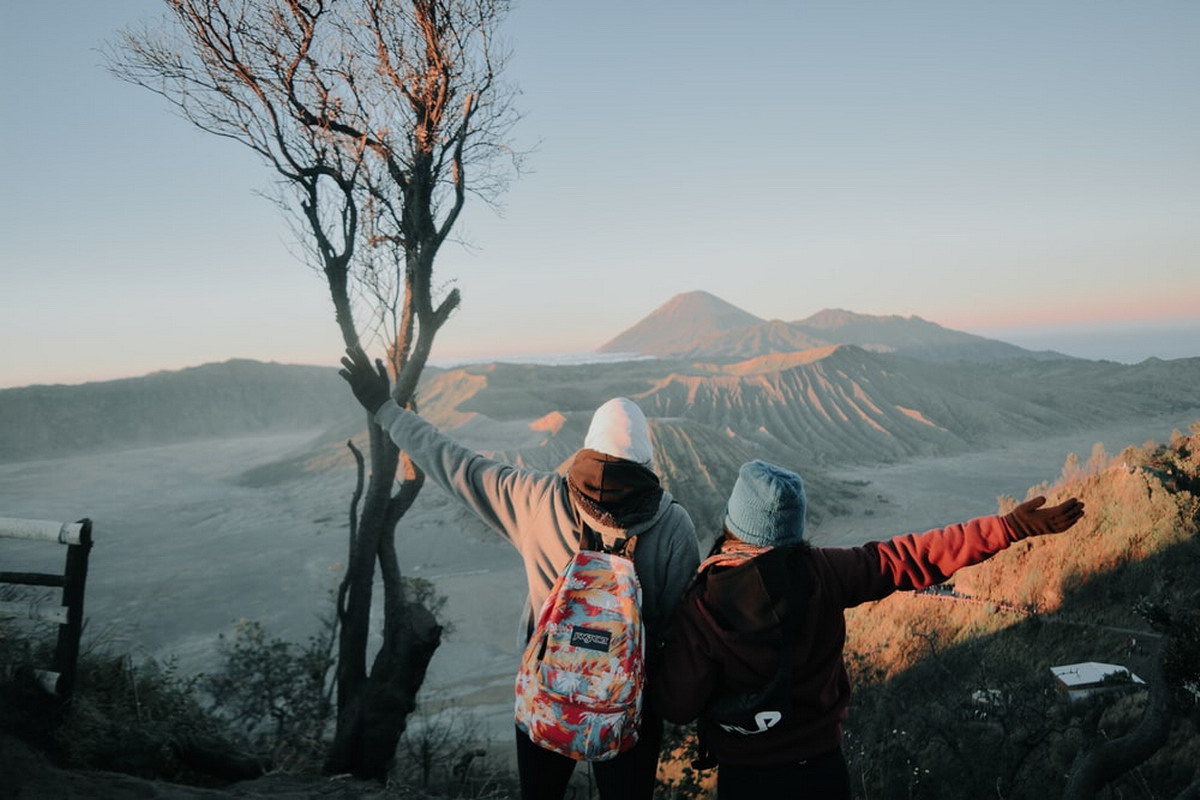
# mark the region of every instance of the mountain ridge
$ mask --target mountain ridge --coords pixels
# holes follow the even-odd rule
[[[888,462],[928,454],[945,454],[995,445],[1006,436],[1038,436],[1134,416],[1162,414],[1200,405],[1200,359],[1152,360],[1133,365],[1085,360],[938,363],[847,345],[828,346],[721,363],[668,359],[581,365],[486,364],[428,371],[420,391],[422,414],[444,430],[469,434],[474,446],[488,448],[488,430],[503,425],[533,426],[551,414],[557,420],[522,437],[502,436],[498,452],[552,469],[576,447],[593,409],[611,396],[626,395],[639,401],[649,417],[690,419],[769,445],[795,451],[808,463]],[[203,438],[303,429],[335,431],[342,438],[361,429],[362,417],[334,369],[237,361],[102,383],[0,390],[0,461],[45,458],[117,446],[126,448]]]
[[[694,358],[724,360],[739,360],[775,353],[844,344],[935,361],[989,361],[1019,358],[1052,359],[1070,357],[1051,351],[1034,351],[977,335],[951,330],[917,316],[873,316],[831,307],[796,321],[763,320],[703,290],[677,294],[637,323],[600,346],[597,352],[608,353],[626,352],[663,358]]]
[[[731,485],[741,461],[756,457],[788,464],[814,476],[826,469],[899,462],[914,458],[961,454],[1026,439],[1051,436],[1135,418],[1200,412],[1200,359],[1127,365],[1078,359],[1059,361],[1013,360],[990,363],[934,363],[844,344],[797,353],[769,355],[722,365],[677,359],[567,367],[501,364],[462,367],[434,377],[423,388],[422,413],[437,424],[459,414],[471,424],[444,428],[466,446],[489,451],[508,462],[555,470],[578,448],[594,408],[609,397],[623,394],[637,401],[647,415],[665,484],[700,518],[718,514],[723,493],[711,488]],[[814,513],[833,513],[844,494],[839,486],[830,485],[815,493]],[[451,395],[440,389],[442,384],[471,388],[454,396],[452,410],[430,399]],[[512,437],[517,422],[528,428],[523,442]],[[552,413],[555,426],[533,426]],[[696,494],[678,494],[684,485],[697,487]]]
[[[175,371],[157,371],[141,377],[72,385],[37,385],[0,390],[0,462],[53,457],[97,450],[117,444],[127,448],[223,436],[246,435],[307,428],[324,428],[333,423],[362,417],[348,400],[348,390],[333,368],[234,359]]]

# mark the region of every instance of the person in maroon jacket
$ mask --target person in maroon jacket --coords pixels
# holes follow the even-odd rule
[[[1005,515],[984,517],[934,530],[848,548],[813,547],[804,540],[806,497],[800,475],[763,461],[744,463],[726,506],[723,534],[676,611],[662,667],[671,680],[659,682],[658,698],[664,718],[682,724],[697,719],[702,746],[718,765],[718,797],[722,800],[745,798],[850,798],[849,776],[840,744],[851,688],[843,657],[846,632],[843,610],[903,590],[922,589],[945,581],[959,569],[983,561],[1025,537],[1066,531],[1083,516],[1084,504],[1075,498],[1049,508],[1044,497],[1032,498]]]

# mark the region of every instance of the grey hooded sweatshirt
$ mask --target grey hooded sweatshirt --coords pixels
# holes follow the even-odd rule
[[[666,626],[699,564],[698,543],[693,523],[686,510],[663,490],[656,506],[638,515],[639,521],[627,528],[595,513],[595,505],[586,510],[573,500],[567,477],[555,472],[520,468],[482,455],[463,447],[417,415],[388,400],[375,415],[377,421],[435,484],[457,499],[516,548],[523,559],[528,587],[524,633],[527,638],[556,578],[578,548],[583,520],[607,541],[636,533],[633,559],[643,594],[642,606],[647,636],[647,658],[652,665],[665,636]],[[628,465],[624,460],[583,449],[576,456],[577,462],[589,455]],[[602,498],[606,493],[597,490],[591,494]],[[619,442],[624,432],[615,431]]]

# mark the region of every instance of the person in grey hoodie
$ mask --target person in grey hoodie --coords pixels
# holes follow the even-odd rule
[[[662,737],[662,719],[652,699],[666,627],[700,562],[695,527],[687,511],[664,490],[650,466],[653,454],[648,424],[638,405],[624,396],[610,399],[595,411],[581,450],[577,451],[565,476],[556,472],[520,468],[464,448],[418,415],[399,406],[390,396],[390,380],[381,361],[372,362],[360,348],[349,348],[340,372],[363,407],[430,479],[466,507],[517,549],[524,563],[528,591],[524,632],[527,639],[557,576],[576,553],[585,524],[607,544],[636,535],[633,560],[642,591],[642,608],[646,637],[647,684],[638,744],[610,760],[594,762],[593,770],[601,798],[652,798]],[[517,728],[517,756],[523,799],[563,798],[575,764],[574,760],[534,744],[524,732]]]

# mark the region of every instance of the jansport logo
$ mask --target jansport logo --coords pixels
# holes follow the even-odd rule
[[[570,642],[572,646],[604,652],[608,652],[611,644],[611,633],[605,630],[591,629],[577,626],[573,628]]]

